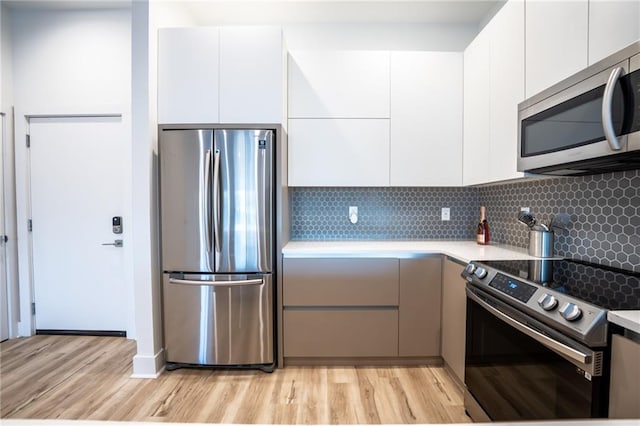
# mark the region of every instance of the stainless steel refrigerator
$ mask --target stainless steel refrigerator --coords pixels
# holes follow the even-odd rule
[[[168,369],[189,365],[238,366],[256,366],[268,371],[274,366],[273,250],[274,220],[273,206],[274,132],[270,130],[222,129],[186,129],[160,128],[159,149],[164,341]]]

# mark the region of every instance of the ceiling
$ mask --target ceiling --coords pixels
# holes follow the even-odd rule
[[[482,28],[507,0],[319,0],[147,0],[151,2],[172,2],[183,5],[200,25],[231,24],[320,24],[324,23],[385,24],[467,25]],[[129,6],[132,1],[122,0],[3,0],[9,7],[43,9],[73,9],[120,8]]]
[[[425,0],[353,0],[349,1],[339,0],[285,0],[275,1],[269,0],[237,1],[223,0],[182,1],[199,23],[213,24],[222,22],[229,23],[277,23],[281,24],[328,23],[409,24],[463,25],[483,26],[507,0],[449,0],[445,1]]]
[[[30,9],[60,10],[83,9],[108,9],[128,7],[130,6],[131,1],[127,0],[3,0],[1,2],[11,8]]]

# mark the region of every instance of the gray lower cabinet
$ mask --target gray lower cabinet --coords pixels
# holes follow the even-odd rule
[[[283,358],[309,358],[398,357],[398,260],[383,258],[284,258],[283,266]]]
[[[283,319],[282,334],[284,359],[303,358],[359,358],[438,357],[440,353],[441,256],[407,259],[383,258],[283,258]]]
[[[433,257],[409,259],[400,259],[399,294],[399,341],[398,356],[403,357],[440,357],[441,327],[441,256]]]
[[[447,258],[443,262],[442,289],[442,357],[453,373],[460,384],[464,384],[465,343],[466,333],[466,304],[465,281],[460,275],[465,267]]]
[[[640,343],[620,335],[613,335],[612,341],[611,362],[609,417],[620,419],[640,418]]]

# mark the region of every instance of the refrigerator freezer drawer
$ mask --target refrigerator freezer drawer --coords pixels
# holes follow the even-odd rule
[[[163,284],[164,318],[164,332],[166,360],[170,363],[209,365],[239,365],[270,364],[274,362],[273,335],[273,286],[271,274],[259,275],[214,275],[164,274]]]

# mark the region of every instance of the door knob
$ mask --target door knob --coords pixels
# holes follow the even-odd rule
[[[117,247],[123,247],[123,240],[121,239],[117,239],[112,243],[102,243],[103,246],[106,246],[111,245]]]

